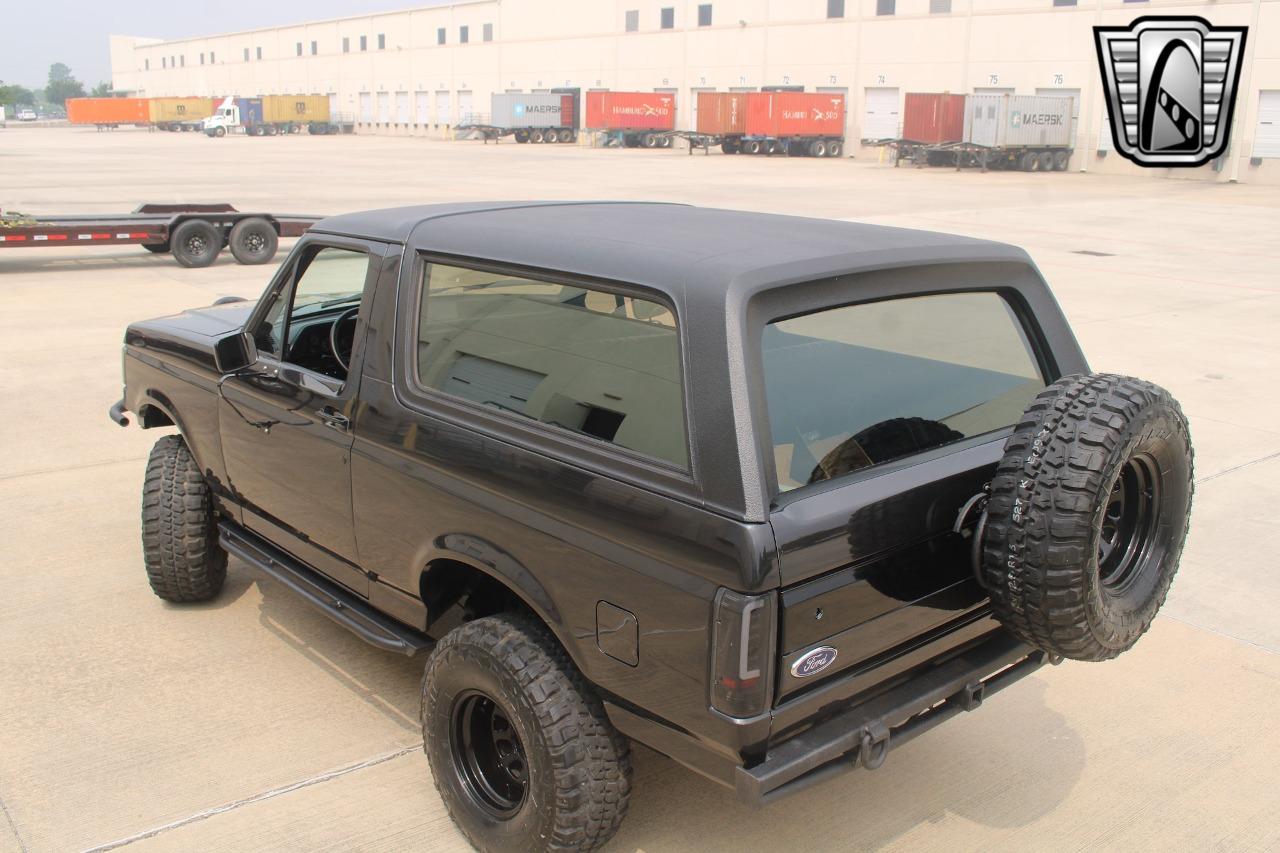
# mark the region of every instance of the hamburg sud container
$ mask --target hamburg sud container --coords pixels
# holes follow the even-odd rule
[[[576,127],[572,94],[550,93],[494,93],[491,99],[491,122],[493,126],[504,128],[523,128]]]
[[[964,126],[964,142],[995,148],[1071,148],[1073,99],[1068,97],[1013,95],[967,95]]]
[[[674,129],[676,116],[675,97],[667,93],[621,92],[592,91],[587,93],[586,104],[586,130],[632,130],[665,131]]]
[[[270,95],[262,97],[262,120],[267,123],[308,122],[329,122],[329,101],[326,95]]]
[[[902,135],[904,140],[924,144],[936,144],[962,141],[965,137],[965,111],[966,97],[960,94],[938,93],[907,93],[905,97]]]
[[[789,137],[844,137],[844,95],[834,93],[762,92],[749,94],[746,127],[746,135],[776,138]]]
[[[150,98],[149,113],[150,120],[156,123],[197,121],[212,115],[216,109],[218,101],[213,98],[189,97],[185,98]]]
[[[697,109],[696,132],[716,136],[729,136],[746,134],[747,93],[733,93],[699,92],[697,98]]]
[[[144,124],[150,121],[150,114],[148,100],[140,98],[76,98],[66,100],[67,120],[73,124]]]

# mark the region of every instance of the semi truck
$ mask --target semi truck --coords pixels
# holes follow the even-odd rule
[[[843,153],[845,114],[844,95],[839,93],[811,93],[788,91],[770,91],[745,93],[699,93],[697,127],[699,133],[719,137],[723,153],[786,154],[792,156],[838,157]]]
[[[585,129],[604,134],[607,144],[625,147],[669,148],[676,134],[676,98],[671,93],[590,91],[586,95]]]
[[[233,132],[241,132],[253,136],[274,136],[300,132],[305,127],[312,135],[327,135],[341,132],[340,126],[331,119],[328,97],[320,95],[269,95],[250,98],[228,97],[221,102],[214,113],[203,121],[203,130],[209,137],[221,137]]]

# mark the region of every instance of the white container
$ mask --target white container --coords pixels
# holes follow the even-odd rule
[[[999,95],[967,95],[963,141],[992,148],[1072,148],[1072,127],[1073,99],[1069,97],[1003,94]]]

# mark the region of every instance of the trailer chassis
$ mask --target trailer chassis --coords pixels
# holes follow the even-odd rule
[[[883,143],[894,149],[894,166],[899,166],[904,159],[920,169],[926,166],[953,166],[957,171],[963,168],[979,168],[982,172],[1006,170],[1027,171],[1066,171],[1072,151],[1064,146],[1029,147],[1025,146],[993,147],[973,143],[955,142],[927,144],[898,139]]]

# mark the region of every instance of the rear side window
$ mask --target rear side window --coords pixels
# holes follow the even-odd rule
[[[1007,302],[997,293],[972,292],[904,298],[831,309],[767,325],[763,338],[765,385],[777,478],[781,492],[830,479],[1012,425],[1045,383],[1021,324]]]
[[[587,436],[686,468],[688,461],[677,329],[672,311],[655,301],[576,286],[432,263],[426,267],[418,320],[417,379],[421,386],[481,405]]]

